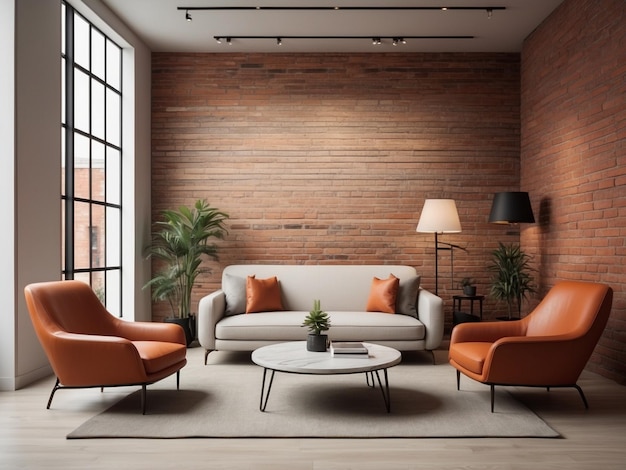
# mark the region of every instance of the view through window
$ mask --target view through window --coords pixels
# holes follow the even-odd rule
[[[122,49],[70,6],[63,2],[62,7],[62,129],[62,179],[63,257],[62,266],[64,279],[78,279],[90,285],[111,313],[121,316],[121,278],[122,208],[121,204],[122,172]]]

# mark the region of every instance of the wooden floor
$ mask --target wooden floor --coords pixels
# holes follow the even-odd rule
[[[626,388],[594,374],[585,372],[579,382],[589,399],[590,409],[585,410],[575,389],[557,389],[547,392],[543,389],[508,388],[511,392],[533,410],[562,435],[559,439],[259,439],[191,439],[169,440],[129,439],[66,440],[66,434],[95,414],[103,410],[136,388],[112,389],[61,390],[57,393],[51,410],[44,409],[53,381],[52,377],[15,392],[0,392],[0,469],[6,469],[197,469],[325,469],[391,470],[400,469],[484,469],[529,468],[545,470],[554,469],[621,469],[626,467]],[[210,373],[210,366],[203,366],[203,351],[198,347],[189,349],[189,363],[180,375],[183,387],[185,373]],[[446,362],[446,350],[437,351],[437,361]],[[167,378],[171,383],[175,387],[175,378]]]

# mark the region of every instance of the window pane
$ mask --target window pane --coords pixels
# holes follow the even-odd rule
[[[92,224],[90,230],[90,245],[92,260],[92,267],[97,268],[106,266],[105,253],[108,249],[107,246],[105,250],[105,234],[108,229],[105,220],[105,208],[100,205],[92,205]]]
[[[121,187],[120,189],[121,181],[121,155],[119,151],[111,148],[107,148],[106,167],[106,201],[107,203],[119,205],[121,202]]]
[[[104,139],[105,135],[104,123],[105,119],[105,92],[104,85],[93,79],[91,80],[92,86],[92,90],[91,123],[91,134],[99,138]]]
[[[109,312],[116,316],[121,317],[122,313],[120,309],[120,304],[121,294],[120,290],[121,282],[121,274],[120,270],[111,270],[106,272],[106,288],[107,292],[106,303],[106,307]]]
[[[84,68],[89,69],[89,35],[90,25],[79,15],[74,13],[74,52],[75,62],[79,64]]]
[[[91,69],[93,74],[104,80],[105,78],[105,38],[100,32],[95,29],[92,29],[91,41],[92,39],[91,48]]]
[[[121,262],[121,248],[120,244],[121,224],[121,211],[115,208],[107,207],[106,212],[106,238],[107,236],[106,243],[107,247],[106,254],[106,260],[107,266],[119,266]]]
[[[66,22],[65,18],[66,12],[65,4],[63,2],[61,5],[61,38],[62,36],[61,50],[62,54],[66,54],[66,42],[65,38],[66,34]]]
[[[90,199],[97,201],[104,202],[104,170],[105,148],[104,144],[96,141],[92,141],[92,153],[91,176],[91,194]]]
[[[121,51],[119,47],[109,40],[108,39],[106,45],[107,49],[106,62],[107,63],[106,80],[108,84],[116,89],[116,90],[121,91]]]
[[[89,77],[84,73],[75,68],[74,73],[74,127],[89,133]]]
[[[119,146],[121,145],[120,134],[120,109],[121,104],[119,95],[110,89],[107,89],[106,116],[106,123],[107,127],[106,129],[107,141],[113,145]]]
[[[103,305],[105,305],[106,296],[108,295],[107,289],[105,283],[105,272],[92,272],[91,275],[91,284],[92,288]]]
[[[81,198],[88,199],[90,194],[89,170],[90,148],[90,142],[88,138],[78,133],[74,133],[74,193],[76,197]]]
[[[81,269],[90,268],[90,225],[89,221],[90,217],[90,204],[76,201],[74,205],[74,268]]]
[[[66,105],[65,107],[66,99],[66,71],[65,69],[66,63],[65,59],[62,59],[61,67],[62,89],[61,104],[62,102],[61,109],[62,109],[61,122],[62,124],[66,124]]]
[[[61,147],[62,145],[61,154],[61,195],[64,196],[66,195],[65,188],[65,182],[66,174],[65,170],[66,140],[66,130],[63,128],[61,128]],[[61,220],[65,220],[64,216]]]

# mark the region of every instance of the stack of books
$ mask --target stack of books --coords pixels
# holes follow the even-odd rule
[[[337,357],[352,358],[356,357],[363,358],[368,358],[368,350],[362,343],[358,342],[332,342],[330,348],[332,357]]]

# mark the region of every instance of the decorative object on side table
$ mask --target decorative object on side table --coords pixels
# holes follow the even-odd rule
[[[476,287],[474,284],[475,281],[471,278],[469,277],[465,277],[461,280],[460,285],[463,291],[464,295],[469,296],[471,297],[476,296]]]
[[[530,256],[523,251],[519,245],[505,245],[501,242],[498,249],[492,251],[492,261],[488,268],[492,273],[492,282],[490,293],[492,297],[499,301],[506,301],[508,309],[508,317],[500,318],[507,320],[513,319],[512,312],[513,303],[517,302],[518,315],[517,319],[521,317],[521,308],[522,300],[526,297],[527,293],[532,293],[536,291],[531,273],[533,269],[530,265]]]
[[[201,266],[203,254],[217,261],[218,246],[208,241],[212,238],[222,239],[227,231],[224,224],[229,215],[211,207],[205,200],[197,200],[192,208],[181,206],[176,210],[162,210],[163,220],[157,221],[151,239],[151,243],[146,249],[146,258],[154,258],[160,262],[160,268],[143,288],[152,288],[152,297],[154,301],[168,301],[174,317],[165,320],[181,325],[185,331],[188,346],[193,341],[195,334],[191,309],[191,294],[197,278],[201,274],[211,272],[210,268]]]
[[[329,330],[331,323],[328,313],[321,310],[320,300],[318,299],[313,301],[313,308],[305,318],[301,326],[307,326],[310,332],[307,338],[307,350],[315,352],[326,352],[328,345],[328,335],[320,333]]]

